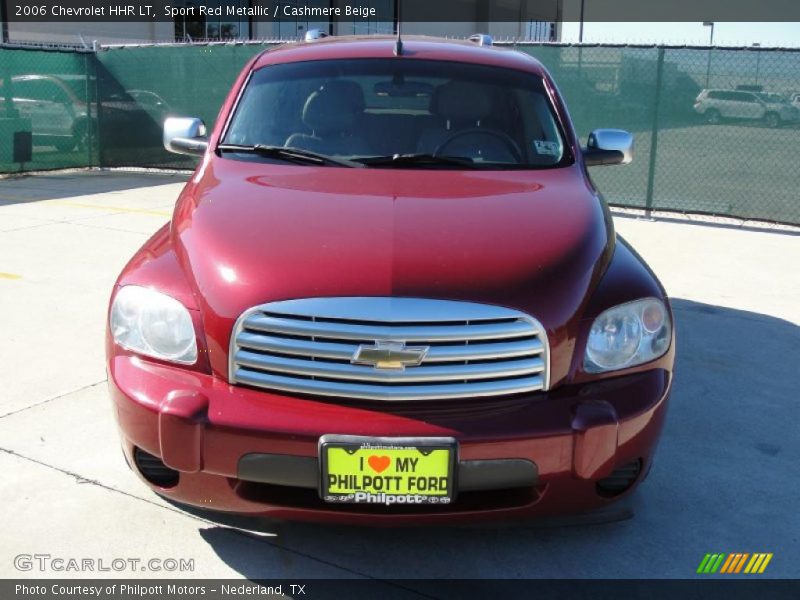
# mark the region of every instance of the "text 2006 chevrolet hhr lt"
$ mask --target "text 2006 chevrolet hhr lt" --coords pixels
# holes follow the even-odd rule
[[[654,274],[615,232],[607,207],[587,174],[586,166],[630,162],[631,136],[620,130],[595,130],[582,148],[559,93],[545,68],[529,55],[478,43],[372,37],[328,39],[284,46],[256,56],[239,75],[209,136],[198,119],[178,118],[165,122],[164,143],[171,150],[203,157],[178,199],[172,219],[138,251],[119,277],[110,302],[107,348],[110,389],[128,463],[154,491],[178,502],[218,510],[291,519],[361,523],[426,523],[578,513],[602,506],[627,493],[648,473],[665,417],[675,356],[669,301]]]

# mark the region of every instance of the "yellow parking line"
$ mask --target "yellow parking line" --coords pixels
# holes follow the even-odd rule
[[[23,278],[21,277],[23,276],[11,273],[0,272],[0,279],[6,279],[15,280]]]
[[[51,200],[49,203],[73,207],[112,211],[117,212],[136,213],[162,217],[170,217],[172,213],[164,211],[159,211],[147,209],[100,205],[80,203],[56,200]]]

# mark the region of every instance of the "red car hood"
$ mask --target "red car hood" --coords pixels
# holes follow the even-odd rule
[[[273,300],[329,296],[398,296],[454,299],[511,306],[533,315],[555,336],[579,310],[610,253],[610,232],[602,207],[577,166],[545,171],[479,171],[367,169],[273,165],[213,158],[202,167],[184,191],[173,222],[175,248],[190,281],[196,286],[214,368],[222,373],[233,321],[247,308]]]

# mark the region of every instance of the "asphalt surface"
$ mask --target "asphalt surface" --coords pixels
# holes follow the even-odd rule
[[[796,383],[800,352],[800,238],[797,231],[752,230],[730,226],[616,217],[617,231],[633,243],[663,281],[674,302],[678,341],[677,373],[670,412],[653,471],[645,484],[614,510],[588,520],[535,522],[505,526],[392,530],[316,526],[245,519],[216,519],[204,513],[185,511],[155,496],[127,469],[121,454],[105,383],[103,336],[106,303],[115,277],[136,249],[167,219],[184,179],[180,176],[95,172],[31,177],[0,182],[0,473],[0,577],[184,577],[313,578],[602,577],[692,577],[706,552],[770,552],[775,554],[763,577],[800,577],[800,435],[800,403]],[[66,558],[192,559],[195,571],[56,572],[51,570],[18,571],[14,561],[16,555],[37,553]]]

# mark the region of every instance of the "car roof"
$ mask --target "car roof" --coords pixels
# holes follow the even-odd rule
[[[542,64],[530,55],[506,47],[490,46],[482,46],[473,42],[422,36],[403,36],[403,52],[401,57],[395,57],[396,36],[333,36],[308,42],[288,43],[268,50],[261,54],[252,67],[258,69],[269,65],[293,62],[357,58],[388,58],[460,62],[508,68],[525,71],[543,76],[546,71]]]

